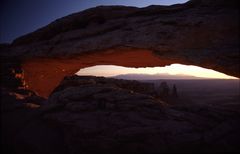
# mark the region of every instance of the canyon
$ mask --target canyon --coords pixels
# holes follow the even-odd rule
[[[148,85],[140,82],[87,76],[79,76],[73,75],[81,68],[103,64],[107,64],[131,67],[163,66],[175,63],[194,65],[216,70],[240,78],[239,49],[239,11],[237,5],[238,0],[220,0],[216,1],[208,0],[191,0],[187,3],[168,6],[151,6],[142,8],[119,6],[101,6],[93,8],[58,19],[46,26],[24,36],[19,37],[10,44],[0,44],[1,67],[1,139],[5,151],[12,153],[60,154],[71,153],[148,153],[171,152],[232,152],[239,151],[240,136],[239,131],[239,121],[240,117],[239,104],[225,108],[205,104],[170,103],[151,94]]]
[[[170,6],[150,6],[145,8],[141,8],[118,6],[101,6],[70,15],[57,20],[44,27],[24,36],[18,38],[9,45],[1,45],[1,55],[2,59],[18,59],[22,68],[26,85],[42,96],[47,97],[51,92],[66,75],[72,75],[82,68],[102,64],[112,64],[129,67],[163,66],[175,63],[195,65],[225,73],[239,78],[239,35],[239,12],[235,1],[231,0],[226,2],[222,1],[213,2],[209,0],[192,0],[184,4],[178,4]]]

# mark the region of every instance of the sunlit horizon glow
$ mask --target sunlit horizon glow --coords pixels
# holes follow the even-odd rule
[[[238,78],[231,76],[226,75],[226,74],[209,69],[203,68],[198,66],[188,65],[176,64],[172,64],[164,67],[154,67],[136,68],[132,68],[119,66],[113,65],[99,65],[91,67],[81,69],[75,74],[80,75],[90,75],[99,76],[110,77],[119,75],[132,74],[147,74],[151,75],[158,74],[168,74],[172,76],[176,76],[183,75],[196,77],[214,79],[238,79]]]

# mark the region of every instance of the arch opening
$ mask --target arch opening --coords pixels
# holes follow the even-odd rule
[[[80,69],[98,65],[114,65],[126,67],[132,67],[136,68],[147,67],[159,67],[173,64],[200,65],[206,68],[211,68],[223,72],[228,73],[227,69],[218,65],[213,61],[203,60],[200,64],[198,60],[198,62],[192,61],[183,55],[176,57],[171,57],[163,55],[159,55],[152,51],[147,49],[141,49],[125,47],[118,47],[109,49],[96,51],[75,55],[70,57],[66,56],[61,56],[61,58],[56,57],[54,58],[43,58],[27,59],[23,61],[22,66],[24,78],[25,87],[37,93],[37,94],[46,98],[49,96],[54,89],[62,80],[65,76],[74,75]]]
[[[123,80],[115,80],[115,83],[119,83],[121,86],[121,82],[128,80],[136,80],[140,81],[139,86],[142,83],[146,83],[152,86],[151,88],[142,88],[147,89],[155,99],[159,98],[167,103],[167,104],[192,103],[206,104],[223,106],[228,104],[230,102],[234,103],[239,101],[239,89],[240,91],[239,82],[240,82],[239,78],[233,77],[217,71],[211,69],[207,69],[202,67],[190,65],[176,64],[172,64],[162,67],[143,67],[135,68],[125,67],[113,65],[98,65],[90,67],[83,68],[78,71],[75,75],[81,76],[80,79],[85,76],[90,79],[96,78],[92,76],[102,77],[106,77],[102,79],[111,78],[109,81],[114,81],[114,79],[125,79]],[[135,81],[128,81],[131,82],[137,82]]]
[[[151,79],[238,79],[238,78],[231,76],[225,74],[214,70],[201,67],[192,65],[175,64],[171,64],[163,67],[143,67],[135,68],[127,67],[112,65],[98,65],[81,69],[75,74],[80,76],[85,75],[96,76],[111,77],[116,77],[126,79],[146,80]]]

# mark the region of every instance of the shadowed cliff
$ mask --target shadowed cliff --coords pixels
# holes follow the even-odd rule
[[[132,67],[163,66],[176,63],[196,65],[217,70],[233,76],[239,77],[239,13],[236,0],[220,0],[216,1],[208,0],[192,0],[184,4],[168,6],[151,6],[144,8],[117,6],[101,6],[93,8],[61,18],[34,32],[18,38],[13,43],[0,46],[1,64],[1,140],[4,150],[14,153],[59,154],[72,154],[82,152],[87,154],[94,153],[149,153],[172,152],[234,152],[239,151],[240,136],[239,131],[239,104],[230,104],[227,108],[206,104],[194,104],[178,101],[178,104],[171,104],[162,100],[153,93],[151,85],[140,83],[136,81],[129,81],[92,77],[85,77],[71,76],[81,68],[102,64],[108,64]]]
[[[12,44],[1,46],[1,57],[6,58],[18,58],[21,62],[26,85],[41,95],[47,97],[52,90],[57,86],[64,76],[74,74],[81,68],[97,65],[109,64],[130,67],[142,67],[163,66],[175,63],[200,66],[206,68],[213,69],[236,77],[240,77],[239,64],[239,11],[235,0],[226,1],[192,0],[184,4],[180,4],[169,6],[151,6],[142,8],[119,6],[101,6],[93,8],[61,18],[36,31],[16,39]],[[48,89],[44,90],[40,85],[49,85]]]

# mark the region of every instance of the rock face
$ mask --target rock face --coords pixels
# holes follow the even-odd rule
[[[11,122],[4,120],[5,131],[6,140],[11,134],[11,138],[16,142],[10,142],[9,149],[13,149],[21,153],[53,153],[67,154],[84,153],[88,154],[95,153],[148,153],[171,152],[208,152],[228,152],[239,151],[240,136],[239,129],[239,122],[240,112],[235,106],[230,110],[221,109],[215,106],[191,104],[185,104],[180,102],[174,105],[169,105],[153,96],[149,90],[143,90],[139,91],[139,88],[151,89],[151,85],[145,84],[135,81],[129,81],[96,77],[86,76],[81,77],[77,76],[70,76],[65,78],[49,97],[46,103],[39,108],[29,111],[18,109],[17,115],[23,114],[18,118],[18,122]],[[14,113],[4,114],[5,118]],[[15,116],[11,116],[13,120]],[[20,126],[16,127],[17,123]]]
[[[235,76],[239,77],[239,35],[239,12],[237,6],[237,0],[222,1],[198,0],[190,0],[188,3],[169,6],[150,6],[145,8],[141,8],[118,6],[101,6],[93,8],[61,18],[42,28],[34,32],[16,39],[12,44],[5,47],[1,55],[5,57],[19,57],[22,62],[22,66],[25,76],[26,84],[40,95],[47,97],[50,93],[66,75],[71,75],[77,72],[81,68],[101,64],[113,64],[131,67],[162,66],[174,63],[190,64],[212,69]],[[109,54],[109,57],[104,58],[104,54]],[[145,54],[149,55],[145,58]],[[117,57],[122,54],[122,57]],[[45,87],[40,87],[45,84]]]
[[[212,105],[202,104],[187,104],[181,103],[170,105],[160,99],[154,92],[152,85],[131,81],[92,77],[64,76],[73,74],[82,68],[99,64],[112,64],[135,67],[146,66],[160,66],[175,63],[192,64],[218,70],[239,77],[238,16],[237,1],[233,0],[226,1],[222,0],[215,1],[209,0],[192,0],[185,4],[169,6],[151,6],[144,8],[124,7],[120,6],[108,7],[101,6],[68,16],[58,20],[45,27],[25,36],[19,38],[9,45],[0,45],[1,63],[1,143],[6,153],[44,154],[109,153],[148,153],[171,152],[231,152],[240,151],[239,146],[240,141],[239,124],[240,115],[239,106],[230,104],[227,109]],[[36,94],[48,97],[46,100]],[[27,87],[34,91],[25,89]]]

